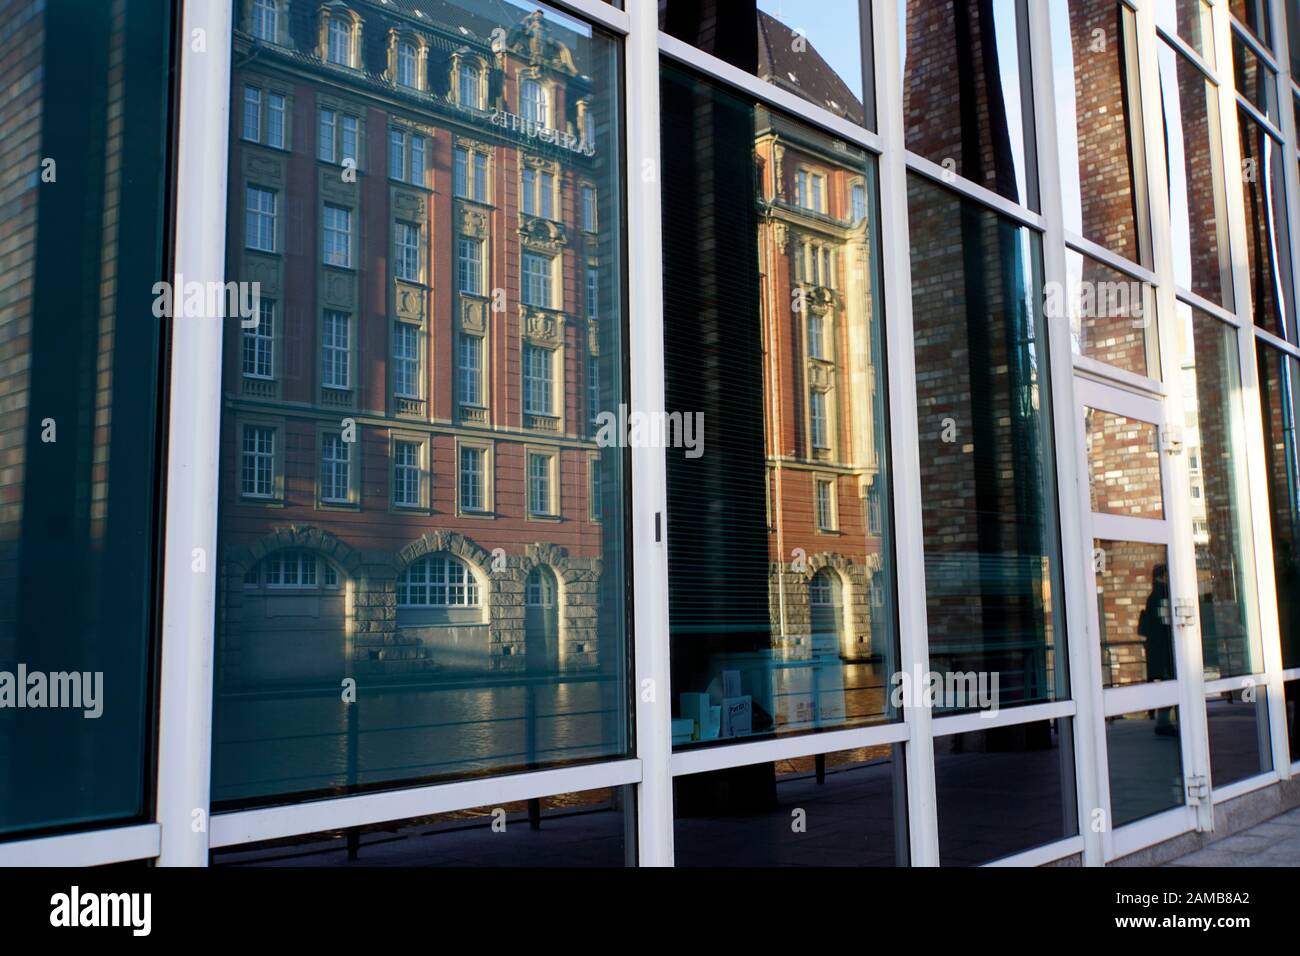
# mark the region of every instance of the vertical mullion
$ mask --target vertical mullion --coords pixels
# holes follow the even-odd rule
[[[1248,487],[1259,491],[1248,495],[1255,566],[1254,572],[1257,613],[1267,690],[1272,764],[1283,780],[1292,778],[1284,682],[1282,678],[1281,633],[1278,614],[1269,499],[1267,459],[1265,454],[1255,338],[1252,326],[1244,321],[1237,331],[1242,393],[1252,399],[1243,403],[1243,425],[1246,435],[1246,466]],[[1300,316],[1300,285],[1297,281],[1296,264],[1300,259],[1300,175],[1297,169],[1297,134],[1291,79],[1287,16],[1282,2],[1271,4],[1275,58],[1278,64],[1277,89],[1281,128],[1284,134],[1283,153],[1293,299]],[[1296,334],[1292,315],[1291,340]]]
[[[673,815],[671,765],[671,706],[666,529],[666,461],[664,449],[632,447],[632,561],[635,598],[633,613],[636,735],[636,751],[642,765],[642,779],[636,789],[639,862],[645,866],[671,866],[673,862]],[[638,357],[630,366],[630,412],[658,413],[665,408],[663,331],[658,22],[657,5],[640,0],[629,5],[629,31],[625,43],[625,104],[628,262],[635,265],[628,270],[630,353]]]
[[[879,158],[880,222],[889,398],[892,481],[894,505],[895,582],[902,670],[916,679],[930,670],[926,601],[918,417],[911,284],[907,175],[902,107],[899,5],[896,0],[875,0],[873,22],[878,124],[883,150]],[[909,732],[906,755],[909,834],[912,866],[938,866],[939,858],[932,713],[926,706],[907,706],[903,716]]]
[[[217,539],[218,460],[223,319],[213,316],[172,321],[167,473],[168,505],[162,568],[163,590],[156,818],[161,828],[160,865],[207,865]],[[224,282],[229,111],[232,0],[187,0],[179,36],[180,80],[173,282],[179,283],[182,276],[213,282]],[[205,34],[206,50],[196,52],[190,40],[199,30]]]
[[[1074,390],[1073,361],[1068,307],[1061,316],[1049,316],[1048,354],[1056,462],[1060,542],[1070,694],[1077,708],[1073,722],[1079,834],[1084,838],[1084,865],[1102,865],[1104,852],[1102,832],[1093,825],[1092,810],[1104,806],[1099,780],[1104,724],[1098,654],[1099,636],[1090,632],[1088,611],[1095,589],[1092,573],[1092,540],[1085,534],[1084,517],[1090,509],[1086,460],[1081,454],[1080,422]],[[1046,3],[1031,2],[1028,6],[1036,137],[1040,209],[1044,224],[1043,245],[1044,282],[1067,288],[1064,215],[1053,70],[1051,14]],[[1067,21],[1057,27],[1069,36],[1068,10],[1061,6]]]
[[[1164,386],[1162,431],[1186,420],[1183,406],[1178,307],[1174,274],[1168,176],[1151,175],[1148,185],[1151,209],[1153,270],[1158,282],[1155,292],[1160,380]],[[1194,629],[1173,628],[1174,651],[1179,687],[1179,706],[1184,777],[1209,774],[1208,738],[1203,691],[1203,667],[1199,621]],[[1195,552],[1191,534],[1190,484],[1185,455],[1169,455],[1160,449],[1166,517],[1170,531],[1168,559],[1171,603],[1183,597],[1197,604],[1194,585],[1196,579]],[[1143,116],[1143,132],[1147,170],[1169,170],[1164,143],[1164,105],[1160,82],[1158,51],[1160,47],[1152,3],[1143,2],[1137,10]],[[1223,145],[1223,85],[1216,82],[1218,125],[1210,124],[1210,131]],[[1229,169],[1239,168],[1239,162],[1222,157],[1229,219],[1233,218]],[[1197,829],[1212,829],[1212,812],[1207,800],[1196,809]],[[1222,55],[1216,45],[1217,76],[1222,77]],[[1190,630],[1190,636],[1180,635],[1180,630]],[[1207,95],[1207,110],[1213,105]]]

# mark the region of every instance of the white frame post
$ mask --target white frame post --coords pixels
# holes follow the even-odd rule
[[[638,859],[642,866],[671,866],[673,862],[673,829],[671,705],[669,642],[666,481],[665,450],[651,447],[632,447],[632,574],[635,587],[633,618],[635,681],[636,752],[642,764],[642,778],[637,790]],[[636,266],[628,269],[629,352],[638,358],[630,364],[630,411],[658,412],[665,410],[662,292],[662,246],[658,21],[657,6],[645,0],[629,3],[629,32],[625,41],[625,104],[628,261]]]
[[[172,319],[165,546],[162,560],[163,588],[156,818],[161,828],[159,866],[207,865],[211,750],[217,541],[218,460],[223,319]],[[224,281],[225,255],[232,0],[186,0],[178,39],[181,81],[177,113],[179,121],[173,282],[184,276],[211,282]],[[192,40],[201,29],[206,43],[203,52],[195,51]],[[201,557],[203,571],[193,570]]]
[[[880,224],[884,305],[894,522],[893,531],[900,650],[899,661],[914,681],[930,671],[918,417],[912,302],[907,167],[900,78],[902,68],[897,0],[874,0],[872,29],[875,57],[878,127],[882,149],[879,156]],[[932,713],[927,706],[904,707],[904,720],[910,736],[905,747],[909,836],[912,866],[939,866],[939,850]]]

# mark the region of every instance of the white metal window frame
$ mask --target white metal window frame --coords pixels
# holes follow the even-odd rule
[[[908,708],[899,722],[672,753],[668,641],[645,636],[667,634],[667,552],[659,531],[666,506],[665,462],[661,451],[632,449],[632,568],[638,596],[634,609],[635,757],[601,763],[218,814],[208,820],[215,574],[165,573],[156,823],[0,844],[0,862],[38,852],[67,863],[103,863],[156,856],[163,865],[205,865],[210,848],[594,788],[636,784],[639,860],[644,866],[673,863],[671,776],[884,743],[905,743],[911,864],[938,864],[933,736],[994,725],[975,714],[936,718],[925,708]],[[1041,211],[1031,211],[904,149],[897,0],[871,0],[878,132],[868,130],[658,32],[656,4],[637,2],[624,12],[597,0],[551,0],[551,5],[624,37],[625,82],[627,241],[640,267],[627,276],[632,351],[639,356],[629,382],[632,409],[664,407],[660,202],[657,159],[659,152],[659,61],[662,54],[873,153],[878,159],[886,319],[897,580],[924,581],[911,302],[906,177],[918,173],[1042,234],[1046,281],[1064,278],[1064,249],[1106,253],[1064,231],[1051,83],[1033,82]],[[992,864],[1035,865],[1079,852],[1090,865],[1147,845],[1158,826],[1135,837],[1122,828],[1105,848],[1084,820],[1090,800],[1099,797],[1098,756],[1104,757],[1103,710],[1092,635],[1080,610],[1090,582],[1077,488],[1063,478],[1057,482],[1072,700],[1000,710],[996,725],[1073,716],[1081,834]],[[188,570],[194,547],[215,553],[220,375],[221,329],[218,323],[176,323],[173,333],[168,482],[190,490],[169,504],[163,568]],[[229,56],[194,53],[181,46],[175,273],[223,278],[225,236],[230,72]],[[1167,238],[1152,233],[1158,267],[1149,272],[1105,253],[1096,257],[1157,286],[1164,317],[1176,296],[1230,323],[1239,330],[1243,392],[1253,393],[1256,338],[1300,358],[1300,348],[1252,328],[1246,284],[1241,190],[1229,177],[1229,222],[1237,307],[1230,313],[1159,280],[1170,275]],[[1284,676],[1280,663],[1259,408],[1246,403],[1251,505],[1275,760],[1283,779],[1295,768],[1277,755],[1286,744],[1281,682]],[[1080,474],[1073,434],[1075,367],[1067,330],[1056,329],[1048,344],[1059,476]],[[913,586],[897,594],[902,666],[919,672],[929,669],[924,590]],[[185,0],[179,38],[203,28],[214,51],[229,50],[233,0]],[[1144,114],[1148,123],[1161,118],[1155,74],[1152,0],[1137,0]],[[1030,3],[1032,76],[1051,77],[1047,5]],[[1230,75],[1231,43],[1226,0],[1213,0],[1213,34],[1220,77]],[[1283,142],[1296,145],[1288,58],[1276,57]],[[1300,224],[1300,189],[1294,162],[1286,165],[1290,221]],[[1224,129],[1235,129],[1235,94],[1230,83],[1218,83]],[[1274,3],[1274,47],[1286,50],[1285,14]],[[1224,169],[1238,168],[1235,137],[1224,132]],[[1122,383],[1177,397],[1178,383]],[[1290,230],[1293,261],[1300,250],[1300,228]],[[1106,376],[1105,366],[1080,371]],[[1172,836],[1182,825],[1163,823]]]

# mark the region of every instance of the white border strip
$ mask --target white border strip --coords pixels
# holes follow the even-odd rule
[[[156,824],[143,824],[25,840],[0,844],[0,867],[47,867],[96,866],[155,857],[160,852],[161,828]]]
[[[483,806],[492,806],[553,795],[641,783],[642,767],[640,760],[631,760],[493,777],[423,787],[216,814],[212,817],[210,845],[215,848],[412,818]]]
[[[1081,836],[1074,836],[983,864],[983,868],[1038,867],[1060,860],[1075,854],[1084,854],[1085,842]]]
[[[1054,702],[1007,707],[994,711],[990,710],[935,717],[933,723],[935,738],[976,731],[1024,724],[1046,720],[1073,717],[1077,711],[1077,703],[1073,699]]]
[[[676,752],[672,758],[672,773],[674,777],[744,766],[767,762],[905,742],[909,735],[906,724],[900,722],[876,727],[808,733],[781,739],[705,747]]]
[[[1277,770],[1269,770],[1236,782],[1225,785],[1212,787],[1212,799],[1214,805],[1263,789],[1278,783],[1281,778]]]

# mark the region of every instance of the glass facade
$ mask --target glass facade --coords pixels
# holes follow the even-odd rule
[[[97,4],[51,0],[0,4],[0,59],[6,67],[6,93],[0,100],[0,236],[0,365],[6,415],[0,428],[0,540],[0,837],[141,820],[150,812],[154,649],[160,530],[159,438],[163,412],[165,318],[153,284],[165,275],[168,80],[169,4],[144,0]]]
[[[664,252],[666,403],[670,415],[694,416],[702,425],[702,455],[688,447],[667,449],[669,581],[674,742],[680,745],[857,725],[894,718],[887,679],[897,669],[890,575],[882,317],[877,275],[873,161],[801,123],[665,66],[662,85],[664,180]],[[857,207],[852,201],[855,187],[873,198]]]
[[[238,805],[618,757],[629,752],[623,455],[620,445],[602,441],[590,423],[621,402],[623,348],[619,166],[618,44],[608,35],[561,14],[465,1],[423,18],[368,3],[364,38],[349,18],[288,4],[289,35],[270,45],[237,28],[233,86],[278,91],[294,114],[316,106],[331,119],[320,146],[293,130],[279,148],[230,136],[230,194],[260,189],[295,222],[266,226],[271,243],[244,244],[237,214],[230,222],[228,277],[257,284],[279,309],[268,348],[285,356],[270,375],[251,376],[231,358],[238,329],[230,328],[224,379],[212,794],[216,805]],[[358,48],[360,70],[397,76],[396,42],[418,51],[418,63],[394,89],[336,76],[329,50]],[[310,575],[280,575],[283,555],[299,555]],[[601,480],[585,479],[594,460]]]
[[[1300,472],[1293,208],[1300,183],[1295,5],[1251,0],[938,0],[613,4],[496,0],[232,0],[230,24],[197,35],[149,0],[0,0],[8,94],[0,103],[0,364],[7,384],[0,519],[8,523],[0,591],[0,865],[57,851],[91,863],[768,866],[1105,865],[1276,800],[1300,766]]]
[[[1050,404],[1045,362],[1046,332],[1042,308],[1042,275],[1038,236],[990,210],[915,175],[909,181],[912,304],[916,320],[916,384],[925,543],[927,613],[932,671],[999,673],[1001,705],[1051,700],[1068,694],[1058,602],[1060,570],[1050,432]]]

